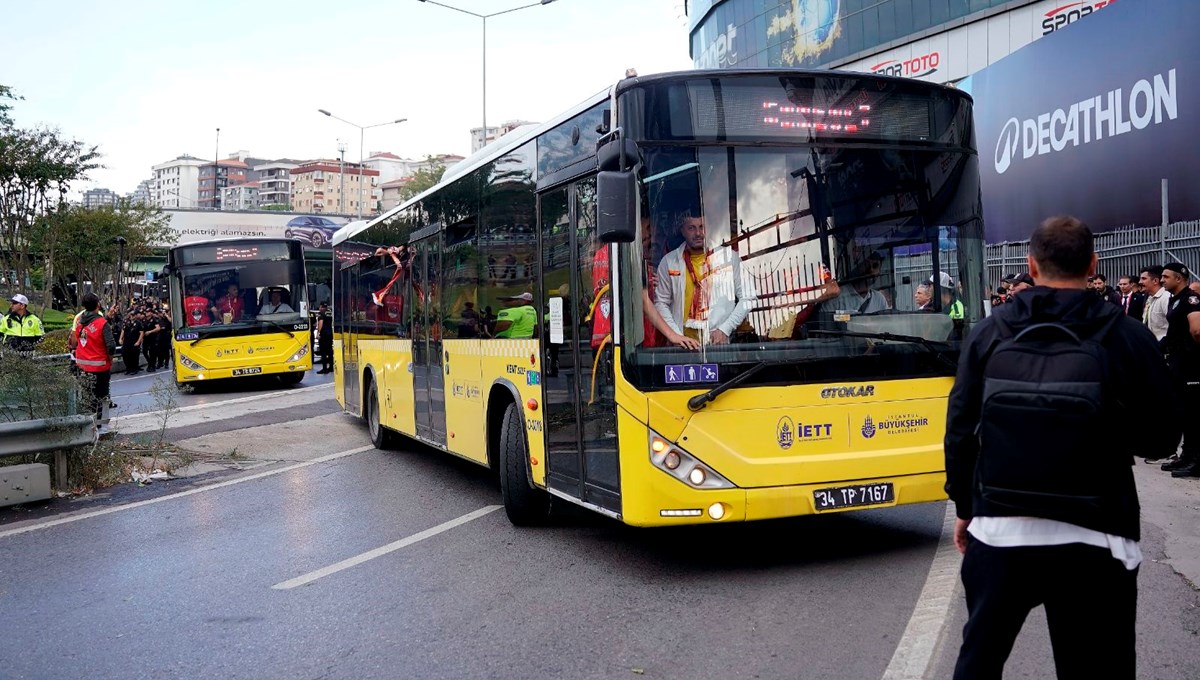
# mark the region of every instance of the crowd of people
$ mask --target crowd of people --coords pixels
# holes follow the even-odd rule
[[[1124,315],[1141,322],[1153,335],[1170,368],[1183,386],[1188,397],[1194,389],[1197,394],[1188,402],[1200,404],[1200,294],[1200,280],[1193,281],[1190,269],[1181,263],[1172,262],[1162,266],[1154,265],[1143,267],[1137,276],[1125,275],[1118,277],[1116,288],[1112,287],[1103,273],[1096,273],[1087,278],[1086,288],[1102,300],[1120,308]],[[1200,430],[1189,447],[1185,436],[1182,448],[1166,459],[1150,459],[1174,477],[1200,478]],[[1019,293],[1036,285],[1028,272],[1006,276],[992,299],[993,308],[1010,301]]]

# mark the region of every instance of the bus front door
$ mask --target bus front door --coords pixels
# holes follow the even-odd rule
[[[548,311],[542,334],[545,351],[542,380],[547,461],[547,482],[551,488],[608,511],[621,514],[613,376],[612,320],[616,312],[610,286],[609,246],[600,244],[596,238],[596,182],[594,176],[539,196],[543,308]]]
[[[417,436],[432,443],[444,446],[446,442],[444,378],[444,361],[442,343],[442,319],[440,311],[440,269],[438,239],[437,235],[416,243],[411,266],[413,280],[414,322],[412,354],[415,419]]]
[[[357,344],[357,330],[361,322],[360,317],[365,314],[366,305],[362,295],[362,289],[366,284],[359,280],[360,268],[353,267],[340,270],[336,288],[335,333],[340,335],[341,349],[341,364],[344,400],[347,411],[359,417],[363,414],[359,375]]]

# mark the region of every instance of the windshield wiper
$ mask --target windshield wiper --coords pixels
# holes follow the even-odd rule
[[[722,383],[704,393],[695,396],[688,400],[687,404],[690,410],[694,412],[700,411],[724,392],[738,385],[764,368],[786,365],[792,365],[801,362],[796,360],[779,360],[767,361],[763,360],[753,365],[729,380]]]
[[[277,328],[281,331],[286,333],[289,337],[294,339],[295,337],[294,333],[290,330],[286,328],[278,323],[274,321],[263,319],[259,319],[262,323],[269,324]]]
[[[920,345],[933,353],[936,358],[944,363],[957,372],[957,364],[944,355],[942,346],[947,345],[945,341],[935,341],[919,336],[914,336],[884,332],[863,332],[813,329],[808,331],[810,335],[823,335],[843,337],[849,337],[904,342]]]

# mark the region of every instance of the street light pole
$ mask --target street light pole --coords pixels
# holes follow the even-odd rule
[[[486,146],[488,134],[486,108],[486,97],[487,89],[486,76],[487,72],[486,49],[487,18],[496,16],[534,7],[550,4],[556,0],[542,0],[538,2],[487,14],[481,14],[433,0],[417,0],[423,3],[431,4],[475,17],[480,19],[482,24],[482,114],[483,118],[481,130],[482,138],[482,146]]]
[[[319,113],[350,125],[360,130],[360,167],[358,173],[359,186],[358,203],[358,209],[357,213],[358,219],[362,219],[362,203],[363,182],[365,167],[364,146],[365,129],[367,129],[406,122],[408,118],[401,118],[372,125],[362,126],[335,115],[324,109],[318,109]]]
[[[213,210],[217,209],[218,205],[216,196],[218,191],[217,187],[218,183],[219,167],[219,138],[220,128],[216,127],[216,138],[214,152],[213,192]]]

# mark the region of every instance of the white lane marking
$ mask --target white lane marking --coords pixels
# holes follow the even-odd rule
[[[271,589],[284,590],[296,588],[333,574],[401,549],[487,515],[501,508],[501,505],[489,505],[405,538],[303,575],[273,585]]]
[[[921,680],[931,672],[935,653],[944,631],[957,582],[962,558],[954,544],[953,533],[956,516],[953,503],[947,502],[940,540],[924,586],[919,596],[914,610],[889,664],[883,675],[883,680]]]
[[[174,410],[175,413],[196,411],[225,405],[272,399],[323,389],[332,389],[332,385],[327,383],[320,385],[269,393],[212,402],[181,407]],[[114,427],[119,426],[119,423],[138,418],[148,417],[162,414],[165,410],[154,410],[121,416],[113,422]]]
[[[375,450],[374,446],[367,445],[335,453],[272,470],[150,499],[60,518],[16,529],[0,532],[0,539],[51,527],[146,506],[210,491],[296,470],[350,456],[367,451]]]
[[[168,372],[163,374],[151,373],[115,379],[110,380],[110,384],[114,384],[134,380],[156,377],[168,377],[172,374]]]

